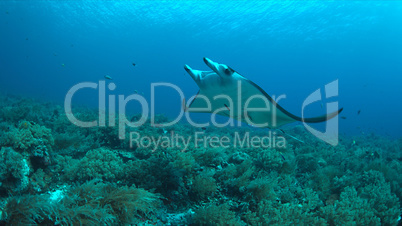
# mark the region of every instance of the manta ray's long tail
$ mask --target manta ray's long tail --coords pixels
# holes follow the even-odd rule
[[[338,109],[340,110],[331,113],[316,117],[307,118],[303,118],[296,116],[295,117],[296,120],[308,123],[318,123],[326,121],[335,117],[341,112],[342,112],[343,108]]]

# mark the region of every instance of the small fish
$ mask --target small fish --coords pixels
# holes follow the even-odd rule
[[[136,90],[133,91],[135,92],[133,93],[138,94],[138,91]]]
[[[105,75],[104,78],[110,80],[112,80],[112,77],[108,76],[110,75]]]
[[[131,64],[134,66],[136,66],[136,64],[134,63]]]
[[[348,119],[344,116],[341,116],[341,119]]]
[[[358,110],[357,113],[359,115],[361,111],[362,110]]]
[[[63,67],[65,67],[65,64],[63,63],[60,65]]]
[[[323,108],[323,103],[321,103],[321,108]]]
[[[205,131],[207,128],[205,127],[200,128]]]

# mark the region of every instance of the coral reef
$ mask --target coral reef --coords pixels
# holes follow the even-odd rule
[[[115,181],[120,179],[123,177],[124,169],[123,160],[114,152],[105,148],[98,148],[100,149],[89,150],[83,158],[77,161],[67,162],[63,170],[66,176],[69,180],[76,181],[86,181],[95,178],[102,179],[108,181]]]
[[[208,204],[208,205],[198,209],[195,213],[194,219],[193,220],[193,224],[196,225],[227,225],[238,226],[242,225],[241,221],[236,217],[235,212],[231,211],[229,205],[225,204],[220,205],[212,204]]]
[[[84,225],[107,224],[135,224],[147,220],[151,221],[155,220],[155,211],[160,204],[159,196],[142,189],[127,186],[121,187],[96,180],[92,180],[81,185],[72,187],[61,191],[56,191],[50,194],[32,195],[17,196],[9,198],[4,208],[3,219],[7,224],[14,225],[42,224],[67,225]],[[55,193],[57,197],[53,197]]]
[[[13,128],[7,132],[3,143],[6,146],[10,146],[19,151],[24,152],[22,151],[28,152],[30,156],[35,156],[40,157],[49,156],[49,153],[54,142],[50,129],[46,128],[45,126],[41,126],[32,122],[25,121],[21,121],[17,128]]]
[[[29,161],[21,154],[15,151],[9,147],[2,147],[0,151],[0,191],[10,193],[22,192],[22,191],[26,190],[29,184],[29,176],[31,169],[29,165]]]
[[[304,143],[288,138],[284,147],[267,146],[261,147],[243,146],[238,143],[247,141],[247,137],[267,137],[268,131],[251,127],[229,128],[198,128],[182,123],[166,128],[161,128],[148,122],[138,128],[126,128],[126,138],[132,132],[155,138],[163,136],[175,145],[157,145],[150,140],[146,142],[147,146],[135,144],[130,147],[129,140],[118,140],[118,127],[104,127],[82,128],[71,123],[59,105],[37,101],[21,97],[0,95],[0,224],[19,225],[126,225],[130,224],[141,225],[295,225],[401,225],[402,175],[402,139],[387,138],[371,134],[353,137],[341,135],[339,146],[332,147],[311,135],[301,126],[285,127],[286,133],[301,139]],[[74,115],[81,120],[91,121],[97,118],[96,110],[87,108],[73,108]],[[207,138],[201,142],[191,139],[186,145],[180,140],[171,140],[175,136],[191,137],[196,133]],[[231,145],[217,146],[211,140],[225,136]],[[169,121],[167,117],[160,115],[155,117],[158,124]],[[135,121],[141,117],[135,113],[130,118]]]

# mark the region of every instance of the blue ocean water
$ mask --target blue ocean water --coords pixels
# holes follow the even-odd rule
[[[201,58],[207,57],[230,66],[260,86],[270,95],[286,94],[286,98],[279,103],[293,114],[301,115],[301,107],[304,100],[309,94],[335,80],[339,80],[339,96],[323,100],[322,104],[337,100],[340,107],[344,107],[340,121],[340,132],[353,134],[373,132],[397,137],[402,135],[401,105],[402,63],[402,1],[191,1],[0,1],[0,88],[2,92],[22,95],[62,103],[68,90],[74,85],[81,82],[98,82],[108,75],[112,77],[117,88],[109,94],[126,96],[137,92],[150,99],[151,82],[169,82],[181,88],[187,98],[195,94],[199,88],[183,68],[184,63],[198,70],[209,70]],[[176,92],[167,88],[160,88],[156,96],[156,112],[175,117],[181,109],[181,100]],[[77,94],[73,103],[96,106],[98,98],[95,89]],[[318,102],[308,110],[307,115],[322,115],[324,111]],[[133,104],[128,109],[136,111],[137,106]]]

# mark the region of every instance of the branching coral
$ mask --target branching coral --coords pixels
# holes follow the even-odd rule
[[[143,189],[133,187],[128,187],[126,186],[118,188],[110,185],[105,185],[107,186],[103,186],[103,191],[104,195],[100,203],[103,206],[110,206],[112,210],[114,215],[119,217],[119,221],[124,224],[134,223],[138,223],[141,219],[154,220],[155,208],[160,205],[159,195],[154,194],[147,191]]]
[[[49,196],[47,195],[23,195],[25,196],[13,197],[8,200],[4,210],[5,210],[5,222],[10,225],[33,225],[50,220],[49,217],[53,210],[48,204],[48,200]]]

